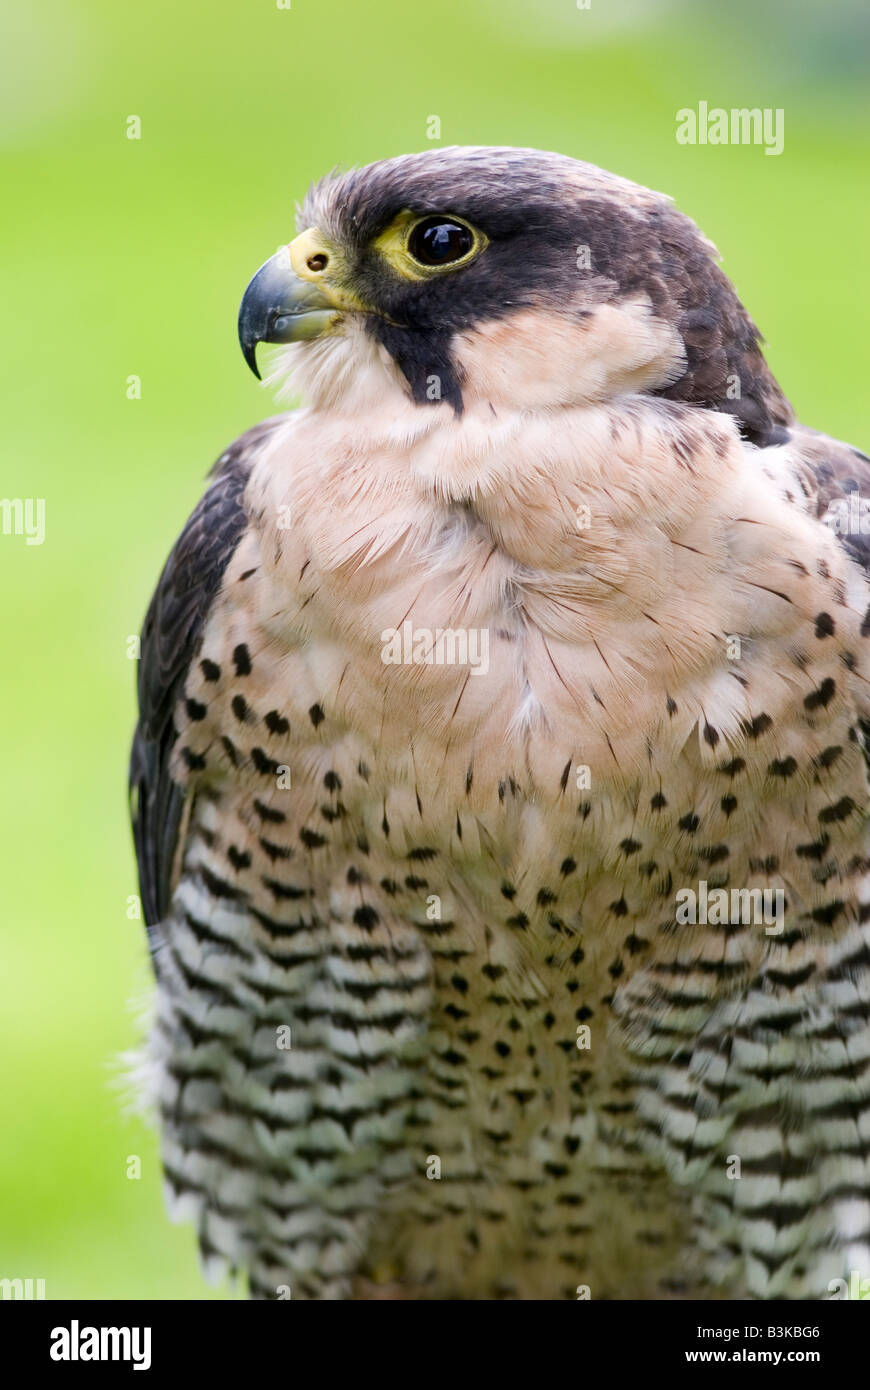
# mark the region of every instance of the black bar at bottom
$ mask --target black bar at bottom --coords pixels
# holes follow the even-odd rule
[[[373,1374],[379,1364],[392,1380],[409,1381],[424,1370],[427,1383],[441,1365],[452,1382],[463,1360],[471,1373],[476,1364],[491,1385],[493,1371],[502,1365],[512,1384],[532,1373],[537,1381],[560,1370],[582,1382],[591,1371],[666,1376],[681,1367],[702,1377],[710,1369],[763,1365],[775,1371],[806,1366],[825,1373],[864,1366],[870,1334],[870,1309],[844,1307],[841,1302],[579,1302],[575,1305],[511,1305],[508,1323],[504,1306],[486,1315],[480,1304],[428,1308],[420,1323],[381,1321],[368,1302],[364,1313],[335,1304],[323,1305],[290,1300],[276,1304],[233,1302],[0,1302],[3,1365],[26,1375],[36,1370],[52,1379],[84,1374],[92,1378],[108,1367],[114,1375],[164,1376],[194,1370],[201,1386],[205,1376],[249,1378],[279,1374],[312,1379],[319,1365],[330,1384],[345,1358],[352,1374]],[[410,1356],[406,1336],[412,1329],[422,1360]],[[527,1340],[528,1331],[557,1337],[559,1341]],[[393,1351],[384,1339],[394,1332],[399,1339]]]

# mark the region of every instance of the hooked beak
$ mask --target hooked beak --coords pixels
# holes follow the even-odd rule
[[[293,247],[283,247],[260,268],[248,284],[241,303],[238,320],[238,336],[245,360],[258,380],[260,375],[256,360],[257,343],[286,343],[315,338],[328,331],[338,317],[343,306],[325,283],[302,277],[294,269],[292,257]]]

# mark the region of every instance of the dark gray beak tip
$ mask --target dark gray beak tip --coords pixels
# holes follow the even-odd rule
[[[271,284],[263,284],[273,279],[271,264],[267,262],[254,275],[245,290],[240,306],[238,318],[238,336],[244,359],[258,381],[261,377],[256,360],[256,347],[266,334],[268,322]]]
[[[251,341],[246,341],[242,336],[240,328],[240,342],[245,361],[253,374],[258,380],[262,379],[258,366],[256,356],[256,352],[257,340]]]
[[[258,343],[267,339],[273,304],[279,295],[280,279],[275,262],[276,258],[270,258],[254,275],[245,290],[240,306],[238,318],[238,337],[245,361],[257,379],[261,379],[256,359],[256,350]]]

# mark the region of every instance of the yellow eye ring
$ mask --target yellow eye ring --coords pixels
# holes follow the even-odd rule
[[[405,209],[376,239],[373,246],[403,278],[422,281],[452,272],[466,266],[488,246],[488,238],[464,219],[451,213],[419,215]],[[421,259],[428,254],[432,259]]]

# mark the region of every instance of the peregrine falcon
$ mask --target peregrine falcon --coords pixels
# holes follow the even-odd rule
[[[434,148],[323,179],[306,196],[296,237],[261,267],[243,295],[238,335],[252,369],[258,343],[276,344],[269,378],[306,402],[249,430],[222,455],[162,574],[144,624],[131,778],[135,840],[157,992],[142,1068],[159,1117],[169,1211],[195,1223],[206,1275],[243,1271],[253,1298],[826,1298],[830,1281],[870,1268],[870,865],[867,834],[870,635],[867,528],[839,525],[870,480],[867,457],[796,422],[713,246],[666,197],[575,159],[523,148]]]

